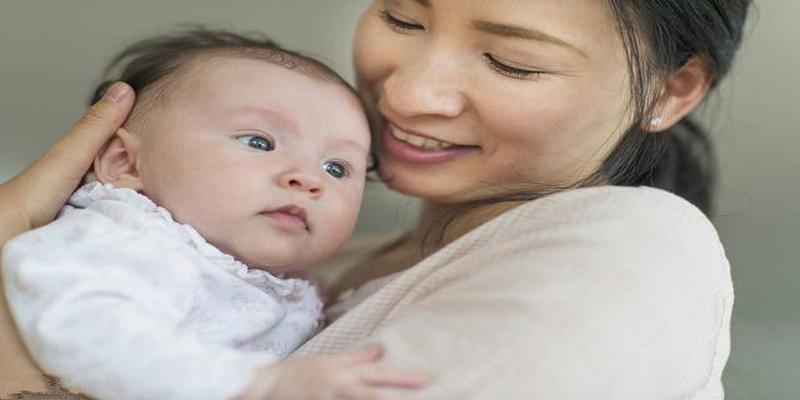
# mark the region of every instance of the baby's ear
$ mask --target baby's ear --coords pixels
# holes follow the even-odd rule
[[[143,190],[143,184],[140,178],[138,169],[136,153],[138,146],[138,138],[134,137],[124,128],[120,128],[95,159],[94,164],[94,174],[99,181],[105,184],[109,183],[118,188],[126,188],[138,191]]]

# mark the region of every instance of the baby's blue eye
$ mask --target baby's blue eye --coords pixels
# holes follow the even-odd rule
[[[275,147],[273,142],[269,139],[265,137],[256,135],[243,135],[236,137],[240,142],[254,149],[267,152],[268,151],[272,151]]]
[[[340,179],[344,178],[348,176],[348,167],[344,163],[336,161],[327,161],[323,163],[323,170],[335,178]]]

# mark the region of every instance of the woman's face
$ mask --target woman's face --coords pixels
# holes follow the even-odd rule
[[[375,142],[381,163],[380,174],[391,188],[436,203],[457,203],[514,188],[572,184],[596,171],[617,141],[627,124],[629,91],[626,55],[611,11],[603,0],[377,0],[365,11],[356,34],[354,58],[359,89],[369,105],[377,129]]]

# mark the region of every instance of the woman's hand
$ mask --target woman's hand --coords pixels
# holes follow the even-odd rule
[[[134,103],[134,92],[126,83],[118,82],[109,88],[104,97],[90,108],[72,128],[68,133],[57,142],[38,160],[15,177],[0,186],[0,247],[10,238],[20,233],[47,223],[52,220],[77,186],[91,165],[97,153],[125,121]]]
[[[386,368],[377,364],[382,357],[382,350],[376,347],[356,353],[331,356],[300,357],[283,361],[265,368],[255,375],[250,386],[235,400],[372,400],[381,399],[382,389],[418,389],[427,384],[428,378],[420,372]]]

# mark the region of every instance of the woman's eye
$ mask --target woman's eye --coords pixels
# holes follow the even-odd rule
[[[503,74],[511,77],[520,79],[524,78],[535,77],[544,73],[541,71],[529,70],[513,67],[501,62],[494,56],[488,53],[484,54],[484,56],[487,61],[489,66],[493,69]]]
[[[335,178],[342,179],[349,176],[349,167],[345,163],[337,161],[325,161],[322,166],[324,171]]]
[[[400,31],[423,30],[425,28],[421,25],[408,22],[399,19],[391,14],[388,10],[384,10],[381,14],[384,21],[393,28]]]
[[[243,135],[237,137],[237,140],[251,148],[265,152],[274,150],[275,147],[273,142],[269,139],[265,137],[257,135]]]

